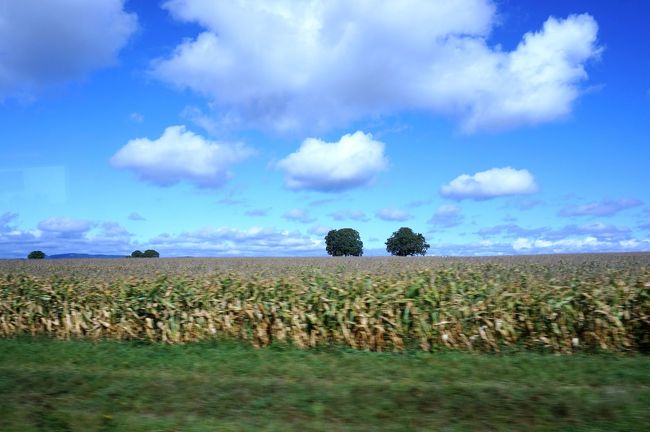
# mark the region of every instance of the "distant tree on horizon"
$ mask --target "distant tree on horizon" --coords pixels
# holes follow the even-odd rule
[[[35,251],[30,252],[27,257],[29,259],[44,259],[46,256],[47,255],[43,252],[39,250],[35,250]]]
[[[359,232],[351,228],[343,228],[336,230],[330,230],[325,238],[326,250],[329,255],[336,256],[363,256],[363,242],[361,241]]]
[[[142,257],[147,258],[159,258],[160,254],[156,250],[150,249],[148,249],[143,252]]]
[[[160,256],[159,252],[155,250],[151,249],[148,249],[143,252],[139,250],[136,250],[131,253],[130,257],[135,258],[159,258]]]
[[[423,235],[414,233],[412,229],[407,227],[402,227],[391,235],[391,237],[386,240],[386,250],[393,255],[402,256],[425,255],[427,250],[431,246],[426,241]]]

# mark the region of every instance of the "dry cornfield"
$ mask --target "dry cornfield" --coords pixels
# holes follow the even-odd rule
[[[508,347],[569,352],[580,349],[614,351],[647,351],[650,346],[650,254],[606,254],[479,258],[353,258],[237,259],[82,260],[0,261],[0,337],[11,337],[24,334],[69,338],[111,339],[182,343],[220,338],[239,338],[260,347],[284,341],[302,348],[335,345],[376,351],[418,348],[426,351],[442,347],[473,351],[499,351]]]

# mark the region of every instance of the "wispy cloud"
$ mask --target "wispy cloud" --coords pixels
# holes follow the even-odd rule
[[[328,214],[331,218],[337,221],[344,221],[348,220],[363,221],[368,221],[369,219],[363,211],[349,210],[341,210]]]
[[[460,207],[450,204],[444,204],[439,207],[428,222],[431,224],[444,227],[452,227],[460,225],[463,221],[464,217],[462,216]]]
[[[530,228],[525,228],[515,224],[506,224],[483,228],[476,233],[482,237],[488,237],[501,236],[505,238],[516,238],[516,237],[535,238],[547,241],[554,241],[571,238],[588,236],[596,238],[600,241],[609,240],[626,240],[631,238],[632,231],[626,227],[619,227],[598,222],[596,223],[578,225],[572,224],[559,228],[546,227]]]
[[[523,211],[529,210],[539,206],[545,202],[538,199],[533,199],[529,198],[519,197],[520,198],[515,198],[508,201],[503,207],[506,208],[512,208]]]
[[[482,228],[476,233],[483,237],[502,235],[506,237],[514,237],[535,236],[540,235],[551,230],[548,228],[537,228],[531,229],[520,227],[519,225],[510,223],[511,224],[503,224],[490,227]]]
[[[6,212],[1,215],[0,216],[0,230],[9,230],[9,224],[13,221],[17,219],[18,215],[17,213],[11,212]]]
[[[246,200],[242,199],[238,199],[229,197],[225,197],[216,201],[216,203],[222,205],[231,206],[242,205],[246,203]]]
[[[295,221],[302,223],[309,223],[314,221],[315,219],[310,216],[308,212],[302,209],[291,209],[284,213],[283,216],[286,220]]]
[[[405,221],[411,219],[412,215],[400,209],[394,208],[384,208],[379,210],[375,213],[376,217],[382,220],[387,221]]]
[[[341,195],[336,197],[328,198],[313,200],[308,203],[308,206],[312,207],[316,207],[336,202],[341,200],[342,199]]]
[[[317,224],[312,226],[308,229],[308,233],[313,235],[320,236],[324,236],[333,228],[326,226]]]
[[[267,216],[270,209],[266,208],[260,208],[258,209],[252,209],[245,212],[245,215],[252,217],[263,217]]]
[[[636,199],[625,199],[607,200],[592,202],[587,204],[581,205],[568,206],[560,210],[558,214],[560,216],[566,217],[581,216],[612,216],[624,210],[640,206],[642,202]]]
[[[186,232],[176,235],[157,236],[149,241],[151,245],[166,256],[290,256],[313,255],[326,255],[323,240],[315,240],[297,231],[280,230],[272,228],[252,227],[248,229],[240,229],[225,227],[214,228],[207,227],[199,230]]]
[[[136,112],[132,112],[129,116],[129,118],[132,122],[137,123],[142,123],[144,120],[144,116],[140,113]]]
[[[427,199],[425,200],[416,200],[412,201],[407,204],[407,207],[412,208],[416,208],[428,205],[432,203],[434,201],[431,199]]]
[[[134,221],[144,221],[146,220],[143,216],[136,212],[133,212],[129,214],[128,219]]]

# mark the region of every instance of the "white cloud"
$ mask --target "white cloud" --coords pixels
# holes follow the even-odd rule
[[[117,54],[137,28],[137,15],[124,11],[124,0],[97,0],[93,1],[75,0],[3,0],[0,6],[0,97],[29,91],[51,83],[60,82],[83,75],[91,70],[113,64],[116,60]]]
[[[452,180],[449,184],[442,186],[440,191],[443,196],[455,199],[470,199],[481,200],[510,195],[528,194],[536,192],[538,189],[533,176],[530,172],[524,169],[518,170],[508,167],[503,168],[494,168],[471,175],[464,174]]]
[[[353,134],[345,134],[338,142],[330,143],[314,138],[308,138],[303,142],[298,150],[277,163],[277,167],[285,171],[286,186],[293,189],[308,189],[326,192],[337,192],[371,183],[378,172],[387,169],[388,162],[384,154],[384,143],[372,139],[372,135],[358,131]]]
[[[114,167],[133,170],[142,179],[163,186],[171,185],[183,180],[193,183],[201,187],[217,187],[222,185],[231,175],[228,169],[231,165],[240,161],[252,155],[253,151],[240,144],[232,145],[211,141],[189,131],[183,126],[171,126],[166,129],[161,137],[155,140],[151,140],[147,138],[139,138],[130,141],[111,158],[110,162]]]
[[[552,121],[570,114],[574,102],[582,92],[580,84],[588,78],[584,65],[591,59],[598,57],[597,24],[590,15],[572,15],[564,19],[549,17],[539,31],[526,33],[516,48],[511,51],[487,44],[491,31],[501,19],[492,0],[403,0],[399,1],[307,0],[212,2],[200,0],[170,0],[163,5],[177,20],[196,23],[205,30],[194,38],[182,41],[170,55],[153,63],[152,73],[161,80],[205,96],[215,110],[215,117],[237,118],[259,126],[282,130],[299,129],[324,129],[371,116],[416,110],[457,117],[464,130],[499,129]]]
[[[92,224],[90,221],[82,219],[77,219],[66,217],[51,217],[38,223],[38,230],[65,235],[80,235],[86,232],[92,228]]]
[[[302,209],[291,209],[284,213],[283,217],[288,220],[293,221],[304,223],[309,223],[314,221],[315,219],[310,216],[308,212]]]
[[[405,221],[413,217],[408,213],[402,210],[394,208],[384,208],[376,211],[376,217],[382,220],[387,221]]]
[[[429,221],[429,223],[445,227],[453,227],[461,224],[464,218],[461,214],[461,210],[458,206],[451,204],[445,204],[438,207],[438,208]]]

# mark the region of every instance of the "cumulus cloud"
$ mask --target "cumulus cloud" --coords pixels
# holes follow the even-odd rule
[[[388,162],[384,154],[384,144],[372,139],[372,135],[358,131],[353,134],[345,134],[338,142],[330,143],[314,138],[308,138],[303,142],[298,150],[277,163],[277,167],[285,171],[285,177],[286,185],[292,189],[307,189],[325,192],[339,192],[371,183],[379,172],[387,168]]]
[[[341,210],[328,214],[331,218],[337,221],[344,221],[348,220],[363,221],[368,221],[369,219],[363,211],[349,210]]]
[[[402,210],[394,208],[384,208],[379,210],[375,213],[376,217],[382,220],[387,221],[405,221],[411,218],[413,216],[408,213]]]
[[[315,219],[310,216],[308,212],[302,209],[291,209],[284,213],[283,216],[286,220],[295,221],[303,223],[309,223],[314,221]]]
[[[511,195],[531,194],[537,191],[538,187],[532,174],[528,171],[524,169],[519,170],[509,167],[503,168],[494,168],[471,175],[464,174],[454,179],[449,183],[441,187],[440,192],[442,196],[458,200],[467,199],[482,200]]]
[[[585,68],[588,61],[598,57],[601,50],[597,43],[598,24],[589,14],[571,15],[565,18],[549,17],[538,30],[526,33],[515,49],[508,51],[487,42],[500,19],[493,0],[404,0],[399,2],[350,0],[288,0],[272,2],[207,2],[200,0],[169,0],[163,5],[176,20],[198,24],[203,29],[195,38],[182,40],[169,55],[154,62],[151,72],[160,80],[205,96],[218,114],[260,126],[283,130],[339,126],[370,116],[417,110],[456,117],[464,130],[499,129],[549,122],[568,115],[582,91],[581,84],[589,78]]]
[[[93,225],[90,221],[82,219],[77,219],[66,217],[51,217],[39,222],[38,227],[39,230],[58,234],[64,236],[78,236],[90,230]]]
[[[461,224],[464,218],[461,213],[460,207],[450,204],[445,204],[438,207],[438,208],[429,221],[430,224],[446,227],[452,227],[457,226]]]
[[[111,165],[117,168],[133,170],[141,179],[163,186],[168,186],[184,180],[201,187],[218,187],[222,185],[231,177],[230,166],[251,156],[253,151],[241,144],[228,144],[211,141],[189,131],[183,126],[169,126],[158,139],[139,138],[130,141],[115,154],[110,160]]]
[[[560,210],[559,215],[564,217],[581,216],[612,216],[624,210],[642,205],[642,202],[636,199],[627,199],[605,200],[588,203],[588,204],[573,206],[568,206]]]
[[[137,18],[135,14],[125,12],[124,7],[124,0],[105,0],[91,1],[69,0],[28,0],[10,1],[5,0],[0,3],[0,97],[31,91],[48,84],[60,82],[81,76],[94,69],[115,64],[117,54],[137,28]]]

